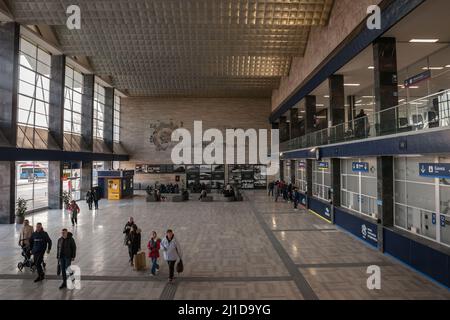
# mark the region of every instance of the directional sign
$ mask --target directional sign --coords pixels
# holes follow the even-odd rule
[[[369,172],[369,163],[365,162],[353,162],[352,165],[352,171],[355,172]]]
[[[432,224],[435,225],[436,225],[436,221],[437,223],[436,218],[437,218],[435,213],[433,213],[432,216]]]
[[[419,166],[419,172],[420,176],[424,177],[433,178],[438,178],[445,179],[450,178],[450,163],[441,164],[431,163],[420,163]]]
[[[441,216],[440,218],[441,222],[440,220],[441,223],[441,227],[445,228],[446,226],[446,218],[445,216]]]
[[[429,70],[426,71],[421,73],[410,78],[405,80],[404,85],[405,87],[409,87],[414,85],[418,83],[428,79],[432,77],[431,71]]]
[[[298,165],[299,168],[306,168],[306,163],[304,162],[299,162]]]
[[[329,163],[327,162],[319,162],[318,165],[318,169],[323,170],[328,170],[329,168]]]

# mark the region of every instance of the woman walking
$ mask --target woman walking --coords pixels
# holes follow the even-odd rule
[[[167,262],[169,266],[169,282],[173,282],[174,278],[175,263],[179,258],[181,261],[181,250],[172,230],[168,229],[166,235],[166,237],[162,240],[161,245],[164,251],[164,257]]]
[[[161,243],[161,240],[157,237],[157,233],[153,230],[152,235],[152,236],[149,242],[148,241],[149,257],[150,258],[152,263],[151,272],[151,276],[155,276],[157,271],[159,271],[159,268],[158,259],[160,256],[159,252]]]
[[[76,202],[73,200],[72,200],[68,208],[69,212],[71,218],[72,226],[74,226],[78,224],[77,221],[77,217],[80,211],[80,209]]]
[[[134,266],[133,260],[135,255],[141,250],[141,230],[137,228],[136,224],[132,225],[131,230],[128,235],[127,243],[129,251],[129,255],[130,259],[129,262],[131,266]]]

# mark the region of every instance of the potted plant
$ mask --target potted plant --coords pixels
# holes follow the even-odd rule
[[[71,198],[71,194],[67,191],[64,191],[62,194],[62,198],[65,210],[66,209],[69,207]]]
[[[25,218],[25,214],[27,210],[27,201],[22,198],[19,198],[17,201],[16,214],[16,223],[19,224],[23,224]]]

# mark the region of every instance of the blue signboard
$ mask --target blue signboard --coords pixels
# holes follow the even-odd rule
[[[450,178],[450,163],[441,164],[433,163],[420,163],[419,166],[419,172],[420,176],[424,177],[445,179]]]
[[[414,85],[418,83],[428,79],[431,78],[432,74],[431,75],[431,70],[427,70],[427,71],[421,73],[410,78],[405,80],[404,85],[405,87],[409,87]]]
[[[321,170],[328,170],[329,168],[329,162],[319,162],[318,164],[318,168]]]
[[[435,225],[436,225],[436,215],[434,212],[432,215],[432,224]]]
[[[329,221],[333,220],[332,219],[331,214],[331,205],[329,204],[314,198],[310,198],[309,201],[309,209]]]
[[[304,162],[299,162],[298,165],[299,168],[306,168],[306,163]]]
[[[352,165],[352,171],[355,172],[369,172],[369,163],[365,162],[353,162]]]
[[[337,225],[343,228],[364,241],[375,247],[379,246],[378,245],[378,227],[375,223],[369,222],[351,214],[350,214],[339,208],[335,208],[335,221]]]
[[[441,216],[440,218],[441,222],[440,220],[441,223],[441,227],[445,228],[446,226],[446,218],[445,216]]]

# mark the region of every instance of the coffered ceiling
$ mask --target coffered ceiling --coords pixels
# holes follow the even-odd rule
[[[134,96],[261,97],[270,97],[273,89],[278,87],[280,78],[289,74],[292,57],[303,56],[311,28],[323,26],[327,24],[334,0],[124,0],[12,0],[6,1],[15,20],[23,24],[51,26],[64,53],[70,56],[87,57],[96,74],[111,79],[116,87]],[[66,8],[74,4],[79,5],[81,10],[81,30],[69,30],[66,26]]]

